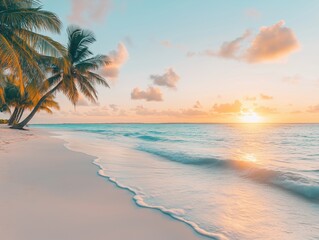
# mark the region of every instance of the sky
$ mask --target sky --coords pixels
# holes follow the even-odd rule
[[[82,123],[141,122],[206,122],[219,123],[242,122],[265,122],[306,123],[319,122],[319,27],[319,1],[315,0],[283,0],[279,1],[231,0],[220,1],[214,0],[163,0],[159,1],[139,0],[63,0],[43,0],[43,8],[55,12],[62,20],[64,27],[61,35],[49,35],[66,45],[67,39],[65,28],[71,23],[91,30],[96,34],[97,42],[92,45],[93,54],[107,54],[113,63],[99,71],[110,83],[110,89],[98,86],[99,98],[98,103],[91,103],[82,96],[75,108],[62,94],[56,94],[61,110],[51,115],[42,112],[36,116],[32,123]]]

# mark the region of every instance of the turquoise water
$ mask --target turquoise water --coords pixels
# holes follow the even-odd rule
[[[101,169],[99,173],[135,193],[134,199],[139,205],[158,209],[188,224],[201,234],[215,239],[319,239],[319,125],[312,124],[150,124],[66,124],[64,125],[33,125],[33,127],[50,129],[68,142],[67,146],[73,150],[87,153],[98,158],[95,162]]]

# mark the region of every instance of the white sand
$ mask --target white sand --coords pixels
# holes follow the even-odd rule
[[[203,239],[187,225],[172,219],[158,211],[137,207],[134,203],[130,193],[116,187],[106,179],[97,175],[98,168],[92,164],[93,158],[84,154],[73,152],[65,148],[63,141],[49,136],[46,132],[37,130],[21,131],[6,129],[0,125],[0,239],[7,240],[84,240],[151,239],[171,240],[186,239]]]

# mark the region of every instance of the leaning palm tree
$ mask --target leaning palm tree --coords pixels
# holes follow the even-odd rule
[[[1,70],[6,69],[17,75],[20,81],[20,89],[23,93],[24,85],[22,76],[26,76],[31,79],[35,76],[44,76],[44,74],[39,67],[36,56],[40,53],[43,54],[47,54],[51,56],[60,57],[64,49],[59,43],[46,36],[39,33],[41,31],[49,31],[55,33],[60,33],[61,23],[58,17],[53,13],[42,9],[38,0],[0,0],[0,62]]]
[[[34,95],[33,85],[26,86],[23,96],[19,90],[19,87],[15,83],[14,78],[9,77],[6,81],[6,85],[4,89],[4,100],[0,102],[0,112],[5,112],[12,113],[8,121],[8,125],[12,125],[19,122],[25,110],[32,110],[41,97],[41,92],[37,91]],[[53,113],[51,109],[59,110],[59,105],[54,99],[53,94],[45,99],[42,103],[38,111],[45,111],[52,114]],[[14,109],[13,112],[10,108]]]
[[[34,116],[44,101],[50,96],[59,91],[66,95],[73,105],[76,105],[79,98],[79,93],[81,93],[92,102],[96,102],[98,98],[95,85],[98,84],[109,87],[106,81],[103,77],[95,72],[102,66],[109,63],[108,57],[104,55],[91,56],[94,54],[89,49],[89,45],[96,41],[94,34],[88,30],[84,30],[76,26],[71,26],[67,28],[68,37],[67,54],[59,60],[60,64],[54,65],[52,67],[52,76],[46,80],[44,86],[49,86],[46,93],[41,98],[31,112],[21,123],[13,125],[13,128],[18,129],[22,129]]]

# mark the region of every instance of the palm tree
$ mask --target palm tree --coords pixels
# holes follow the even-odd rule
[[[39,0],[0,0],[0,61],[1,71],[8,70],[17,75],[20,81],[19,87],[22,93],[24,89],[23,78],[22,76],[27,76],[28,80],[36,76],[42,76],[44,79],[44,74],[38,63],[38,54],[47,54],[51,56],[60,57],[64,50],[63,46],[49,37],[38,33],[40,31],[50,31],[54,33],[59,33],[61,28],[61,23],[58,17],[53,13],[41,9]]]
[[[97,83],[107,87],[109,86],[104,78],[95,72],[97,70],[102,66],[109,63],[108,57],[104,55],[91,56],[94,54],[89,49],[89,45],[96,41],[94,34],[88,30],[84,30],[76,26],[71,26],[67,28],[68,37],[67,54],[59,60],[60,64],[54,65],[52,67],[52,76],[45,81],[45,86],[49,86],[49,88],[45,94],[41,98],[31,112],[21,123],[13,125],[12,128],[21,129],[31,120],[38,110],[43,102],[49,97],[59,91],[66,95],[73,105],[76,105],[79,98],[79,91],[92,102],[96,102],[98,98],[95,86]]]
[[[13,76],[7,76],[4,82],[4,86],[3,91],[4,91],[3,98],[0,102],[0,112],[7,112],[12,113],[8,121],[8,125],[12,125],[19,122],[25,110],[32,110],[41,97],[41,87],[39,87],[35,90],[32,84],[27,85],[23,94],[19,91],[19,87],[17,83]],[[48,113],[52,113],[51,109],[55,109],[59,110],[59,105],[54,99],[54,95],[51,95],[42,103],[38,111],[44,110]],[[14,108],[13,112],[10,108]]]

